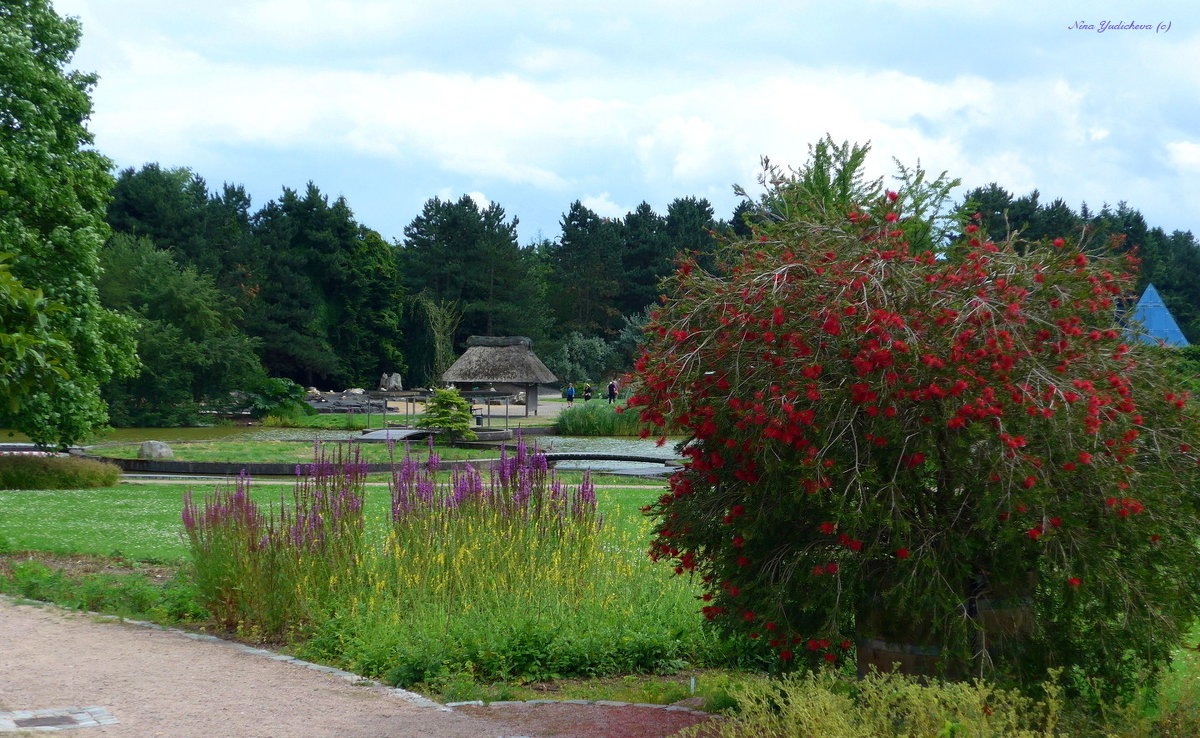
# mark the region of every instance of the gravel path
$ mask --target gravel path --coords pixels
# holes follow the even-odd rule
[[[385,738],[516,738],[662,738],[709,718],[693,712],[627,705],[513,704],[451,710],[408,692],[358,682],[357,678],[324,667],[308,668],[293,659],[207,637],[136,625],[44,605],[26,605],[0,596],[0,734],[14,728],[68,724],[83,731],[72,735],[188,738],[192,736]]]
[[[0,600],[0,712],[100,707],[117,722],[85,728],[81,736],[262,737],[304,736],[473,738],[514,735],[507,726],[434,706],[421,706],[385,688],[355,685],[340,677],[239,650],[228,643],[197,641],[175,633],[99,619],[46,606],[37,607]]]

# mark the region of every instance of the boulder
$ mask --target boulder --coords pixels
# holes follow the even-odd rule
[[[380,381],[379,389],[382,391],[403,391],[401,374],[397,373],[388,374],[383,372]]]
[[[138,459],[173,459],[173,453],[171,449],[166,443],[158,441],[145,441],[140,444],[138,454]]]
[[[343,391],[342,395],[362,395],[366,393],[364,389],[360,388],[351,388]]]

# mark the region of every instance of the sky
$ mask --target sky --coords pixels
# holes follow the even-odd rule
[[[864,0],[854,3],[699,0],[458,0],[438,3],[403,0],[52,0],[59,14],[79,17],[84,35],[73,66],[99,74],[90,126],[97,147],[122,169],[150,163],[191,169],[216,190],[225,182],[244,185],[257,207],[310,181],[331,198],[344,196],[359,222],[394,240],[432,197],[494,201],[518,219],[521,244],[558,236],[562,215],[576,199],[606,217],[619,218],[645,200],[660,213],[677,197],[705,197],[725,219],[738,203],[735,184],[757,194],[763,156],[782,167],[803,165],[810,145],[821,138],[871,144],[870,173],[890,178],[897,162],[962,179],[964,189],[994,182],[1019,196],[1039,189],[1044,202],[1060,197],[1074,209],[1126,202],[1163,229],[1200,231],[1200,14],[1193,2],[981,2],[977,0]]]

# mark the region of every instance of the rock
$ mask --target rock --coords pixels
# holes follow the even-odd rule
[[[384,391],[403,391],[401,374],[397,373],[390,374],[383,373],[380,380],[379,390]]]
[[[704,698],[700,697],[688,697],[672,703],[672,706],[683,707],[696,710],[704,710],[706,702]]]
[[[173,458],[173,453],[170,447],[166,443],[157,441],[146,441],[140,444],[138,452],[138,458],[143,459],[169,459]]]
[[[365,394],[365,390],[361,388],[351,388],[346,390],[341,394],[357,395],[361,395]]]

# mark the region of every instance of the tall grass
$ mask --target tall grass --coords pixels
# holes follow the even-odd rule
[[[561,435],[580,436],[637,436],[642,428],[636,412],[618,412],[619,405],[600,401],[584,402],[562,409],[555,423],[556,431]]]
[[[303,637],[299,653],[406,686],[457,673],[484,679],[525,679],[674,669],[693,659],[711,657],[716,646],[700,628],[692,585],[647,562],[644,552],[647,531],[610,530],[597,511],[594,491],[588,477],[576,488],[559,483],[542,454],[520,444],[484,474],[470,468],[455,471],[448,484],[436,481],[440,462],[436,452],[421,461],[408,454],[394,464],[387,520],[363,528],[362,505],[322,508],[316,538],[297,538],[298,525],[320,504],[360,497],[361,480],[333,465],[315,465],[309,488],[299,489],[289,507],[267,514],[252,503],[244,481],[184,510],[197,568],[196,581],[209,609],[227,625],[264,638]]]
[[[265,510],[250,497],[250,478],[243,472],[232,485],[219,486],[198,505],[189,491],[184,497],[183,525],[190,544],[197,588],[206,608],[221,625],[267,641],[296,636],[321,614],[335,588],[343,586],[359,567],[364,520],[363,505],[366,470],[355,448],[337,447],[336,456],[327,456],[323,445],[317,444],[317,459],[296,479],[290,503],[282,497],[277,511],[272,504]]]

